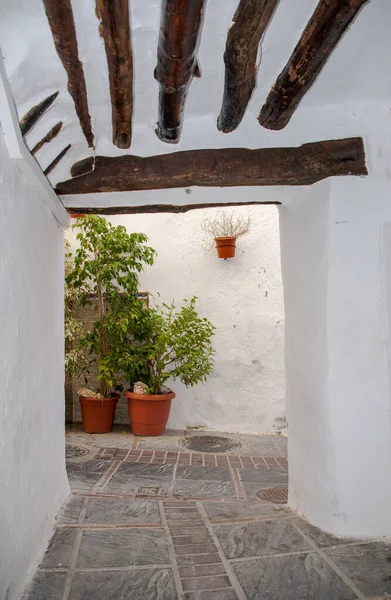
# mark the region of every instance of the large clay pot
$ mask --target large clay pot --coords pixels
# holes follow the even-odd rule
[[[228,258],[232,258],[235,256],[236,244],[236,237],[226,237],[224,238],[215,238],[216,246],[219,258],[227,259]]]
[[[172,398],[175,398],[175,393],[157,395],[137,394],[126,390],[125,395],[128,400],[128,409],[131,428],[132,432],[136,435],[143,436],[157,436],[164,433],[170,412]]]
[[[94,398],[79,396],[81,406],[83,427],[83,431],[87,433],[109,433],[112,429],[116,410],[116,406],[121,394],[113,393],[110,398]]]

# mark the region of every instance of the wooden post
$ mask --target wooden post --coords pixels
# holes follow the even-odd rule
[[[32,148],[31,153],[33,155],[41,149],[45,144],[50,142],[53,138],[57,136],[61,129],[63,125],[63,123],[62,122],[58,122],[54,127],[52,127],[48,133]]]
[[[48,166],[44,171],[44,175],[48,175],[57,165],[62,158],[68,151],[71,147],[71,144],[68,144],[56,157]]]
[[[366,175],[365,155],[362,137],[311,143],[292,148],[270,148],[253,150],[242,148],[196,150],[146,157],[127,155],[116,157],[91,157],[74,164],[70,172],[74,178],[58,184],[56,190],[60,194],[75,194],[122,191],[161,189],[194,186],[223,187],[238,186],[309,185],[331,176],[346,175]]]
[[[197,56],[200,41],[203,16],[206,0],[162,0],[161,22],[158,49],[158,62],[155,72],[155,77],[160,84],[159,97],[159,114],[156,134],[162,141],[170,143],[178,143],[180,138],[183,120],[183,115],[187,94],[192,78],[201,76]]]
[[[112,124],[113,144],[120,148],[125,149],[130,147],[132,134],[133,92],[133,64],[128,0],[96,0],[97,12],[101,22],[101,30],[105,46],[109,75],[110,91],[112,110]]]
[[[225,68],[225,80],[223,101],[217,124],[218,129],[226,133],[234,131],[241,122],[256,83],[257,68],[256,64],[259,45],[263,35],[273,15],[279,0],[241,0],[233,18],[233,24],[228,33],[224,56]]]
[[[285,127],[305,94],[313,84],[330,56],[345,32],[362,7],[369,0],[320,0],[318,5],[294,51],[286,66],[279,76],[260,112],[258,119],[260,124],[269,129],[279,130]]]
[[[22,135],[25,136],[33,127],[40,118],[50,107],[60,92],[57,91],[46,98],[38,104],[32,107],[22,118],[19,123]]]
[[[52,33],[55,46],[58,55],[68,75],[68,90],[73,99],[82,130],[89,147],[93,147],[94,143],[94,138],[91,126],[91,118],[89,114],[87,96],[87,92],[83,66],[79,58],[76,31],[71,2],[70,0],[42,0]]]

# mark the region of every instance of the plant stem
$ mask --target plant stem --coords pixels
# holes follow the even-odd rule
[[[97,285],[97,295],[99,311],[100,322],[101,322],[100,334],[101,356],[103,357],[107,356],[108,352],[108,345],[106,337],[103,331],[103,323],[105,315],[105,307],[104,296],[102,286],[102,282],[98,280]],[[101,379],[100,384],[100,392],[103,397],[110,397],[111,388],[108,384],[106,380]]]

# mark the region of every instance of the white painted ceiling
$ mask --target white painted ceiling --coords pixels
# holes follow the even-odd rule
[[[106,58],[102,39],[98,36],[98,23],[95,13],[95,0],[72,0],[78,37],[79,53],[84,67],[97,154],[120,155],[128,152],[144,156],[184,149],[235,146],[260,147],[279,145],[279,132],[266,131],[256,122],[256,117],[273,83],[289,57],[319,0],[281,0],[263,41],[258,76],[258,84],[242,123],[236,131],[229,135],[217,132],[216,121],[220,110],[224,78],[223,55],[227,34],[238,0],[208,0],[199,56],[202,73],[201,79],[194,79],[190,87],[181,143],[174,147],[158,140],[154,132],[157,119],[158,85],[154,79],[160,11],[160,0],[130,0],[131,9],[135,78],[135,91],[132,147],[127,151],[120,150],[111,143],[111,113]],[[91,154],[80,128],[72,100],[67,91],[67,77],[56,52],[41,0],[0,0],[0,41],[18,112],[21,117],[33,106],[55,91],[61,91],[54,104],[27,136],[26,141],[30,148],[38,141],[61,119],[64,123],[63,129],[56,138],[37,153],[36,158],[44,169],[69,142],[73,146],[49,177],[53,183],[67,179],[71,164]],[[320,107],[338,104],[375,101],[391,97],[391,38],[389,31],[391,20],[391,0],[371,0],[364,8],[337,48],[318,79],[297,110],[302,111],[311,106]],[[295,114],[287,127],[294,128]]]

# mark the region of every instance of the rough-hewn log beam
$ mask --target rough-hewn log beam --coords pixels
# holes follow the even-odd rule
[[[212,208],[229,207],[255,205],[279,205],[282,203],[275,201],[253,201],[251,202],[236,202],[214,203],[205,203],[181,205],[154,204],[134,206],[100,207],[86,207],[82,208],[78,207],[72,208],[67,206],[66,210],[71,214],[103,214],[107,215],[124,214],[142,214],[165,213],[185,213],[189,211],[207,208]]]
[[[177,143],[180,138],[183,120],[183,115],[188,89],[194,76],[199,77],[200,73],[197,56],[200,41],[203,16],[206,0],[162,0],[161,21],[158,48],[158,62],[155,72],[155,77],[160,84],[159,97],[159,110],[157,135],[162,141],[170,143]]]
[[[133,92],[133,65],[128,0],[96,0],[97,14],[101,22],[101,30],[105,46],[109,75],[110,92],[112,109],[112,124],[113,144],[120,148],[125,149],[130,147],[132,134]]]
[[[257,66],[256,66],[258,50],[262,37],[272,17],[279,0],[241,0],[233,18],[233,24],[228,33],[224,56],[225,68],[225,78],[224,93],[221,110],[217,123],[218,129],[226,133],[234,131],[241,122],[256,83]]]
[[[294,51],[286,66],[279,76],[260,112],[258,119],[260,124],[269,129],[280,130],[286,126],[304,95],[313,84],[336,46],[351,23],[367,0],[320,0],[318,5]]]
[[[76,194],[102,192],[144,190],[199,186],[224,187],[239,186],[308,185],[331,176],[348,175],[366,175],[365,155],[362,137],[311,143],[296,148],[272,148],[253,150],[242,148],[195,150],[154,156],[145,158],[131,155],[116,157],[90,157],[73,165],[71,172],[73,179],[58,184],[56,191],[60,194]]]
[[[63,125],[63,123],[62,122],[58,122],[54,127],[52,127],[48,133],[32,148],[31,153],[33,155],[41,149],[45,144],[50,142],[53,138],[57,136],[61,129]]]
[[[49,108],[57,97],[60,92],[57,91],[46,98],[38,104],[32,107],[22,118],[19,123],[22,135],[25,136],[33,127],[40,118]]]
[[[62,158],[68,151],[71,147],[71,144],[68,144],[57,156],[48,166],[44,171],[44,175],[48,175],[57,165]]]
[[[70,0],[42,0],[52,33],[55,46],[58,55],[67,73],[68,79],[68,90],[73,99],[82,130],[87,142],[91,148],[94,144],[94,138],[91,126],[91,119],[88,108],[87,92],[83,66],[79,58],[75,24]]]

